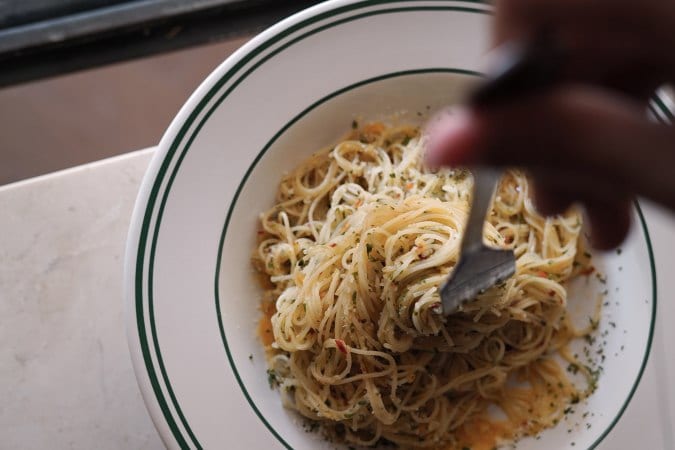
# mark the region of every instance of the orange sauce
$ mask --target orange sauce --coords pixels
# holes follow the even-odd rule
[[[565,377],[558,363],[551,360],[543,360],[532,364],[528,369],[522,370],[517,376],[517,381],[527,383],[527,387],[510,387],[505,389],[503,399],[498,405],[506,415],[506,419],[500,420],[490,417],[487,412],[479,414],[466,422],[456,433],[459,445],[456,449],[469,448],[473,450],[491,450],[500,444],[512,441],[521,436],[535,436],[545,429],[556,425],[563,416],[562,411],[579,392]],[[557,383],[549,383],[545,380],[557,379]]]
[[[276,310],[274,303],[270,302],[264,302],[261,306],[261,312],[263,313],[260,319],[258,324],[257,331],[259,337],[267,351],[274,341],[271,319]]]
[[[493,450],[499,442],[512,439],[514,436],[514,427],[510,420],[504,420],[496,421],[483,416],[479,416],[470,420],[459,429],[456,436],[460,444],[460,448],[469,448],[472,450]]]

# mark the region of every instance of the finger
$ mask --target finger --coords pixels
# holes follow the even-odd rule
[[[625,189],[623,185],[618,185],[610,180],[585,171],[579,167],[571,169],[535,166],[529,170],[533,181],[534,202],[539,212],[545,215],[553,215],[565,212],[573,202],[592,203],[611,203],[621,199],[630,197],[631,193]]]
[[[548,216],[563,214],[575,203],[580,203],[584,205],[584,214],[589,228],[591,245],[600,250],[607,250],[617,247],[625,238],[631,226],[631,210],[629,197],[619,190],[612,195],[597,191],[597,182],[591,189],[587,189],[587,184],[583,182],[579,184],[569,182],[565,184],[560,183],[560,176],[542,176],[541,172],[533,176],[533,190],[535,207],[540,214]]]
[[[540,175],[533,175],[533,200],[536,210],[541,214],[547,216],[552,216],[565,213],[576,199],[571,193],[564,189],[562,189],[556,184],[548,182],[547,177]]]
[[[541,215],[552,216],[565,213],[574,202],[584,204],[584,214],[590,230],[590,242],[593,247],[602,250],[607,250],[617,247],[625,238],[630,228],[631,222],[631,204],[630,197],[618,190],[612,195],[606,195],[598,191],[594,185],[592,189],[586,189],[587,184],[583,182],[581,184],[573,183],[561,183],[562,178],[558,175],[551,176],[540,171],[532,176],[533,180],[534,202],[537,210]]]
[[[640,30],[623,28],[615,26],[599,28],[592,26],[588,27],[571,27],[560,30],[557,38],[562,49],[564,61],[560,78],[566,82],[584,83],[602,86],[629,95],[633,98],[646,102],[658,87],[669,80],[670,71],[665,68],[666,62],[673,58],[664,57],[662,45],[654,45],[655,40],[651,39]]]
[[[557,177],[552,178],[539,172],[532,175],[535,208],[540,214],[548,216],[563,214],[576,202],[584,205],[584,213],[590,234],[590,242],[593,247],[602,250],[607,250],[617,247],[625,238],[631,226],[631,203],[628,196],[618,194],[608,197],[601,197],[594,191],[590,194],[578,185],[560,184]]]
[[[512,104],[494,107],[489,110],[461,114],[462,120],[453,123],[453,116],[442,117],[432,130],[429,137],[428,159],[436,164],[463,166],[482,164],[505,166],[521,166],[563,174],[569,184],[581,184],[590,192],[594,185],[605,191],[603,195],[612,195],[612,188],[648,196],[668,206],[675,207],[675,182],[671,168],[675,166],[675,133],[671,127],[651,123],[645,118],[643,110],[632,103],[597,90],[571,86],[562,86],[553,91],[522,99]]]
[[[495,45],[510,40],[530,40],[543,29],[553,32],[556,45],[564,56],[562,79],[569,81],[597,84],[629,94],[644,100],[661,84],[675,77],[675,61],[669,53],[675,44],[675,33],[671,33],[675,20],[675,3],[656,0],[646,0],[638,11],[624,0],[502,0],[497,2],[495,20]]]
[[[631,224],[631,211],[630,202],[626,200],[621,201],[607,202],[589,201],[585,202],[585,214],[590,227],[590,242],[593,247],[600,250],[609,250],[617,247],[623,242],[629,231]]]

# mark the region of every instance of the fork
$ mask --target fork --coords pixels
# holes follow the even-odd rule
[[[486,246],[483,242],[483,226],[498,182],[501,176],[501,170],[486,168],[473,170],[474,183],[472,204],[462,240],[459,260],[440,291],[442,303],[442,311],[445,316],[457,311],[459,307],[494,285],[498,284],[511,276],[515,273],[515,257],[512,250],[496,249]]]
[[[472,299],[489,288],[515,274],[515,257],[512,250],[494,249],[483,244],[483,226],[501,171],[488,168],[482,168],[474,171],[474,188],[473,201],[461,245],[460,256],[458,263],[440,290],[442,313],[447,316],[458,310],[462,304]],[[559,81],[565,54],[556,39],[553,29],[545,28],[539,30],[530,42],[506,44],[496,51],[497,64],[478,88],[471,93],[468,101],[473,107],[484,108],[496,104],[516,100],[525,93],[545,90]]]

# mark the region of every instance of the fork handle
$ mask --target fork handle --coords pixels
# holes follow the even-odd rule
[[[462,253],[470,249],[478,248],[483,246],[483,233],[484,223],[486,219],[497,184],[502,174],[501,170],[491,168],[481,167],[472,171],[474,181],[472,202],[468,219],[466,225],[461,247]]]

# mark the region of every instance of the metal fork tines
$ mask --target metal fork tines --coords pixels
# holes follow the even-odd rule
[[[489,288],[512,276],[515,272],[515,257],[512,250],[494,249],[483,244],[483,230],[485,219],[491,203],[492,198],[501,175],[501,171],[490,169],[479,169],[473,171],[474,183],[472,204],[462,240],[459,261],[443,286],[440,291],[442,303],[443,314],[448,315],[456,311],[460,305],[472,299]]]

